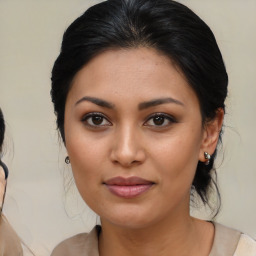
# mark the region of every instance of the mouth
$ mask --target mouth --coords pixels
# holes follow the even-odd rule
[[[117,196],[124,198],[135,198],[149,190],[155,183],[154,182],[143,179],[142,178],[133,176],[133,177],[126,178],[122,177],[117,177],[110,179],[103,183],[108,189],[110,192]]]

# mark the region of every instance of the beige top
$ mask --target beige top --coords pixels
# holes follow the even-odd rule
[[[209,256],[256,256],[256,242],[250,238],[246,236],[241,234],[241,232],[231,229],[219,224],[214,223],[215,227],[215,235],[213,245],[211,252]],[[101,229],[101,226],[96,226],[89,234],[85,233],[79,234],[64,241],[57,246],[52,253],[51,256],[69,256],[73,255],[80,256],[80,255],[87,256],[99,256],[98,245],[98,236]],[[247,253],[248,245],[249,243],[251,247]],[[244,238],[247,242],[247,245],[243,242]]]
[[[10,225],[9,224],[3,215],[1,215],[0,218],[0,256],[22,256],[23,254],[23,252],[21,244],[19,239],[17,235]]]

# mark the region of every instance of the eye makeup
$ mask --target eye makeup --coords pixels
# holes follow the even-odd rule
[[[87,126],[93,128],[98,128],[103,127],[110,126],[112,125],[110,121],[109,122],[105,115],[99,112],[90,112],[82,117],[81,121]]]
[[[145,123],[143,124],[146,126],[155,126],[160,128],[161,127],[165,127],[169,126],[174,123],[177,123],[177,120],[171,115],[165,113],[161,113],[155,113],[149,116],[149,117]]]

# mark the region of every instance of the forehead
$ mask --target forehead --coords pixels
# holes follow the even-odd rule
[[[143,100],[151,98],[162,97],[167,95],[178,98],[184,101],[189,97],[195,98],[195,93],[180,70],[176,67],[169,57],[166,56],[151,48],[136,48],[134,49],[121,49],[109,50],[100,54],[94,58],[81,69],[76,75],[73,80],[72,86],[68,96],[77,99],[83,96],[95,96],[95,94],[99,97],[108,98],[121,97],[123,101],[125,99],[130,100],[135,98]]]

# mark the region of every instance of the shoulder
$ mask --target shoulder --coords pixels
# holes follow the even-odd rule
[[[64,255],[62,256],[71,255],[80,255],[85,250],[84,245],[87,242],[88,238],[88,234],[86,233],[82,233],[69,238],[63,241],[59,244],[56,246],[51,255],[53,256]],[[76,251],[76,254],[74,254],[74,251]]]
[[[256,254],[256,241],[254,240],[250,237],[248,235],[242,234],[239,240],[234,256],[255,256]]]
[[[210,256],[224,256],[228,255],[241,256],[255,256],[256,254],[256,243],[253,239],[248,236],[243,234],[239,231],[236,230],[217,223],[213,223],[215,227],[215,233],[213,245],[212,250],[210,254]]]
[[[23,255],[22,248],[20,240],[17,235],[3,215],[0,215],[0,255],[4,255],[13,256]]]
[[[215,228],[215,232],[213,244],[211,252],[209,256],[222,256],[233,255],[237,247],[241,234],[242,233],[238,231],[227,227],[218,223],[214,222],[213,223]]]
[[[82,255],[86,256],[87,255],[94,256],[98,256],[98,236],[100,231],[100,227],[96,226],[90,233],[82,233],[74,236],[65,240],[58,245],[53,251],[51,255],[52,256],[65,256],[78,255],[76,256]]]

